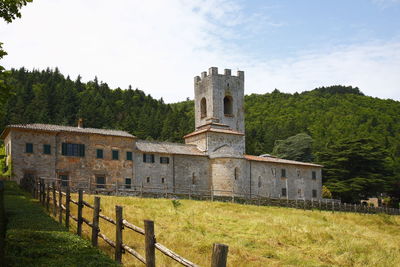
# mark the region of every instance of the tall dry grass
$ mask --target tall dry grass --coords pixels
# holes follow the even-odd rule
[[[101,205],[102,213],[110,217],[115,218],[115,205],[123,206],[124,219],[143,228],[143,219],[155,220],[155,231],[157,241],[186,258],[203,266],[209,266],[211,261],[212,243],[217,242],[229,245],[228,266],[400,266],[400,216],[368,215],[297,210],[289,208],[265,207],[227,203],[186,200],[180,200],[177,208],[170,199],[151,199],[132,197],[101,196]],[[124,242],[144,255],[144,237],[126,228],[123,234]],[[100,218],[100,228],[102,233],[115,241],[115,226]],[[157,251],[156,256],[157,266],[180,266],[166,256]],[[123,260],[125,266],[142,266],[139,261],[125,253]],[[99,238],[99,246],[112,257],[114,251]],[[84,207],[83,217],[92,220],[92,210]],[[84,195],[85,201],[93,204],[94,195]],[[90,238],[90,228],[84,224],[84,236]],[[77,215],[76,206],[71,204],[72,214]],[[77,229],[74,221],[72,230]]]

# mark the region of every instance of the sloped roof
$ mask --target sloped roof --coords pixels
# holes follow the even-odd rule
[[[229,129],[222,129],[209,127],[207,128],[195,131],[184,136],[184,138],[190,137],[196,135],[206,132],[209,132],[224,133],[238,135],[244,135],[244,133],[240,133],[240,132]]]
[[[34,123],[36,124],[26,124],[8,125],[1,135],[1,138],[4,138],[4,135],[11,129],[21,129],[41,131],[54,132],[69,132],[78,133],[95,134],[113,136],[127,137],[132,138],[136,137],[127,132],[118,130],[101,129],[93,128],[83,128],[68,126],[45,124]]]
[[[195,145],[189,145],[176,143],[162,142],[149,141],[141,140],[137,140],[136,142],[136,146],[137,150],[144,152],[155,153],[172,154],[189,155],[202,156],[206,156],[206,154],[198,149]]]
[[[324,166],[320,165],[312,163],[301,162],[292,160],[288,160],[274,157],[267,157],[269,156],[264,157],[249,155],[245,155],[245,158],[249,160],[256,161],[265,162],[278,163],[283,164],[300,165],[314,167],[322,167]]]

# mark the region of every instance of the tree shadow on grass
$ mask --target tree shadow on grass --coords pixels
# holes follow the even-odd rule
[[[6,183],[5,202],[6,212],[8,220],[6,238],[6,246],[5,250],[6,254],[6,266],[104,266],[118,266],[115,262],[97,249],[93,248],[90,243],[67,231],[67,229],[52,219],[37,202],[36,200],[30,199],[29,195],[24,192],[14,183]]]

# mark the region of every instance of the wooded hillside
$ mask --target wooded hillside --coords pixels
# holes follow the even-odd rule
[[[246,153],[256,155],[273,152],[275,142],[302,133],[308,134],[312,139],[310,150],[312,160],[325,164],[324,180],[336,197],[346,198],[350,195],[349,201],[384,192],[399,196],[400,188],[400,101],[386,100],[364,96],[358,88],[339,86],[330,86],[316,89],[308,92],[291,94],[282,93],[277,90],[263,95],[253,94],[245,97]],[[12,70],[7,81],[14,92],[2,106],[1,128],[8,124],[29,123],[44,123],[70,125],[76,125],[77,118],[84,118],[85,127],[106,128],[125,130],[143,139],[150,139],[183,142],[182,136],[194,130],[193,101],[189,100],[174,104],[165,104],[162,99],[157,100],[137,89],[111,89],[107,84],[96,79],[83,84],[80,77],[73,79],[63,76],[57,69],[37,70],[29,71],[23,68],[18,70]],[[366,172],[358,171],[364,164],[373,166]],[[353,199],[354,186],[359,192],[357,197]],[[348,151],[343,155],[339,155],[337,151]],[[351,187],[350,193],[342,190]],[[366,189],[373,183],[373,190]],[[339,171],[344,169],[348,170],[344,173]],[[353,147],[362,148],[356,151]],[[367,195],[361,193],[368,190]],[[372,158],[366,159],[369,154]]]

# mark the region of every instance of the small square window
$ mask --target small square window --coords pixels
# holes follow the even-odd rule
[[[103,149],[96,149],[96,158],[101,159],[103,159]]]
[[[69,183],[67,182],[69,182],[68,175],[60,175],[59,177],[61,180],[61,186],[66,187],[67,187]]]
[[[126,178],[125,181],[125,188],[127,189],[131,189],[131,186],[132,182],[131,178]]]
[[[26,143],[26,148],[25,152],[28,153],[33,153],[33,144],[31,143]]]
[[[286,197],[287,195],[287,189],[286,188],[282,188],[281,193],[282,191],[282,197]]]
[[[169,157],[160,157],[160,163],[163,164],[169,164]]]
[[[44,144],[43,147],[43,153],[46,154],[51,154],[51,146],[48,144]]]
[[[119,158],[119,151],[117,150],[112,150],[112,159],[114,160],[118,160]]]
[[[103,176],[96,176],[96,187],[99,188],[105,188],[105,177]]]
[[[128,151],[127,153],[126,151],[126,160],[128,160],[132,161],[132,152]]]
[[[150,177],[147,177],[146,180],[147,183],[150,183]]]
[[[316,171],[312,171],[312,180],[316,180]]]
[[[165,178],[161,178],[161,183],[165,184],[163,183],[165,183]]]
[[[317,190],[313,189],[312,192],[312,196],[313,198],[317,198]]]
[[[143,154],[143,162],[148,163],[154,163],[154,154]]]

